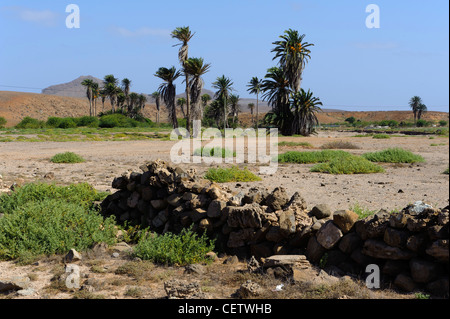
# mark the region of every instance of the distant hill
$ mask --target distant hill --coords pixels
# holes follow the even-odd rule
[[[54,85],[48,87],[42,90],[42,94],[51,95],[70,97],[81,98],[86,98],[86,89],[81,83],[86,79],[90,79],[100,84],[103,83],[103,80],[89,75],[90,76],[81,76],[74,80],[66,83]]]

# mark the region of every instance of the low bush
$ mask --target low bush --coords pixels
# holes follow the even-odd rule
[[[339,140],[341,141],[335,141],[327,143],[321,146],[321,149],[359,149],[360,147],[350,142]]]
[[[4,117],[0,117],[0,129],[5,127],[5,126],[7,122],[5,118]]]
[[[93,116],[84,116],[77,119],[77,126],[80,127],[98,127],[100,122],[98,118]]]
[[[372,138],[377,139],[390,139],[391,137],[387,134],[383,134],[379,133],[381,134],[376,134],[372,135]]]
[[[148,233],[140,239],[134,250],[134,255],[144,260],[148,260],[157,263],[183,266],[189,264],[207,262],[208,260],[206,254],[214,249],[214,241],[208,239],[205,232],[200,238],[191,228],[188,229],[183,229],[179,235],[177,235],[170,233],[166,233],[163,235],[158,235],[154,233]]]
[[[320,163],[328,161],[334,158],[341,158],[345,156],[350,156],[350,153],[338,150],[325,150],[321,151],[310,151],[312,152],[307,151],[303,152],[297,151],[292,151],[288,152],[278,155],[278,163],[296,163],[300,164],[315,163]]]
[[[37,129],[44,128],[45,126],[45,122],[37,119],[32,118],[27,116],[19,123],[16,126],[16,128],[21,129]]]
[[[203,148],[194,150],[194,156],[216,157],[228,158],[229,157],[236,157],[236,152],[233,152],[232,150],[220,147],[209,148],[207,147],[201,147]]]
[[[278,146],[286,146],[291,147],[300,146],[306,148],[314,148],[312,147],[314,146],[307,142],[289,142],[283,141],[278,143]]]
[[[382,151],[366,153],[361,156],[372,162],[400,163],[410,163],[423,162],[425,161],[423,157],[415,154],[409,151],[399,148],[390,148]]]
[[[377,165],[362,157],[353,155],[343,157],[335,157],[326,162],[317,164],[311,168],[311,172],[319,172],[333,174],[360,174],[377,173],[384,172],[384,170],[381,166]]]
[[[85,162],[85,159],[78,155],[72,152],[66,152],[64,153],[60,153],[53,156],[50,160],[51,162],[56,163],[80,163]]]
[[[246,168],[241,170],[236,166],[229,168],[210,168],[205,175],[205,179],[215,182],[219,183],[234,182],[243,182],[260,181],[261,178],[254,174]]]

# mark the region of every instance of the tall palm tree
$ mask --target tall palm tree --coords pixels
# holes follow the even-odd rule
[[[151,96],[155,99],[156,108],[157,110],[156,123],[159,124],[160,122],[160,106],[161,96],[159,92],[158,91],[154,91]]]
[[[229,96],[233,90],[232,86],[234,83],[228,78],[224,76],[226,75],[221,75],[223,76],[218,77],[215,82],[212,83],[212,87],[217,90],[214,96],[215,99],[219,101],[219,103],[222,103],[222,107],[224,111],[223,113],[224,119],[224,128],[228,127],[227,126],[227,119],[228,113],[227,111],[228,101]]]
[[[100,94],[99,85],[97,82],[93,82],[92,86],[92,90],[93,108],[93,115],[90,116],[97,116],[97,99],[99,98]]]
[[[180,75],[180,71],[177,71],[175,67],[168,68],[162,67],[157,70],[155,76],[165,81],[159,86],[158,90],[168,110],[169,114],[169,119],[172,123],[174,129],[178,128],[178,124],[176,114],[175,100],[176,96],[176,88],[174,82]]]
[[[414,116],[414,122],[415,124],[417,120],[417,116],[419,109],[419,108],[422,103],[422,99],[418,96],[414,96],[410,99],[409,104],[413,112]]]
[[[125,96],[126,103],[128,104],[129,102],[128,97],[130,92],[131,84],[131,80],[127,79],[129,78],[124,78],[121,82],[122,86],[122,90]]]
[[[290,84],[291,88],[294,92],[298,92],[300,89],[302,77],[302,73],[306,64],[310,58],[310,52],[312,52],[307,48],[314,45],[303,41],[305,36],[304,34],[301,36],[297,30],[288,29],[280,36],[281,40],[271,43],[277,46],[271,51],[276,53],[275,54],[274,60],[279,58],[279,65],[283,70]]]
[[[271,105],[272,111],[266,114],[264,121],[277,126],[283,135],[292,135],[292,127],[293,115],[289,107],[290,103],[289,99],[291,92],[289,82],[285,75],[284,71],[279,67],[273,67],[268,70],[264,80],[262,81],[261,88],[263,93],[262,98],[267,101],[270,107]]]
[[[205,74],[209,71],[211,64],[204,62],[203,58],[190,58],[186,60],[184,67],[184,73],[186,73],[191,77],[189,85],[190,89],[191,103],[191,120],[201,121],[203,116],[202,99],[201,93],[203,88],[204,84],[202,77]],[[197,138],[201,126],[199,122],[196,122],[196,126],[193,126],[193,136]]]
[[[248,108],[250,109],[251,115],[251,119],[252,123],[254,122],[254,118],[253,117],[255,105],[254,103],[248,103]]]
[[[82,81],[81,84],[82,85],[86,87],[86,97],[88,98],[89,102],[89,113],[91,117],[92,115],[92,89],[94,82],[92,79],[86,79]]]
[[[119,80],[112,75],[106,75],[104,78],[104,89],[106,94],[109,98],[111,105],[113,114],[115,111],[115,109],[117,98],[118,93],[120,92],[118,86],[117,88],[118,81]]]
[[[256,125],[258,125],[259,117],[259,95],[261,91],[262,80],[261,80],[256,77],[252,77],[251,81],[250,79],[248,86],[247,84],[248,89],[247,91],[252,94],[256,94],[257,99],[256,110]]]
[[[182,112],[184,118],[186,118],[186,113],[183,108],[186,103],[186,99],[183,97],[179,97],[181,98],[178,98],[176,102],[177,106],[179,106]]]
[[[145,105],[147,101],[147,97],[143,94],[139,94],[138,105],[139,103],[139,109],[142,110],[145,108]]]
[[[417,120],[420,120],[423,114],[427,112],[427,106],[425,105],[426,104],[420,103],[417,109]]]
[[[313,96],[313,94],[309,89],[307,92],[300,88],[300,91],[292,94],[291,101],[291,107],[294,111],[294,118],[293,129],[294,133],[300,134],[304,136],[308,136],[314,132],[314,126],[319,123],[316,113],[322,110],[318,105],[323,105],[319,98]]]
[[[130,115],[132,115],[134,108],[138,105],[139,101],[139,96],[137,93],[133,92],[131,92],[128,97],[129,99],[129,101],[127,107],[127,113]]]
[[[238,113],[240,112],[240,108],[239,101],[240,100],[239,95],[231,94],[230,97],[230,103],[231,111],[233,118],[233,122],[231,123],[235,124],[236,122],[236,118],[238,118]]]
[[[189,49],[188,43],[192,38],[195,34],[190,31],[189,26],[185,27],[178,27],[172,31],[171,36],[181,42],[174,46],[181,45],[178,55],[179,61],[183,68],[185,67],[185,63],[188,58],[188,47]],[[190,131],[190,112],[189,79],[189,74],[185,73],[185,82],[186,86],[185,90],[186,96],[186,112],[187,124],[186,128],[189,133]]]

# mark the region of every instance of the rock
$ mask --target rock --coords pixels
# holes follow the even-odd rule
[[[27,297],[32,296],[36,294],[36,291],[32,288],[28,288],[26,289],[22,289],[17,291],[17,294],[21,296],[25,296]]]
[[[292,267],[294,266],[300,268],[307,268],[312,266],[305,255],[274,255],[267,258],[266,257],[262,266],[264,268],[276,267],[280,266],[285,267]]]
[[[169,196],[168,196],[166,200],[168,204],[174,207],[180,206],[182,203],[182,201],[184,198],[178,194],[177,195],[176,193]],[[187,194],[186,192],[185,194]]]
[[[82,260],[82,258],[81,254],[76,251],[75,249],[71,249],[68,253],[64,258],[64,262],[66,263],[70,263],[75,262]]]
[[[12,278],[5,280],[0,279],[0,292],[4,292],[15,291],[26,289],[28,288],[30,283],[30,278],[28,277],[16,276],[12,277]]]
[[[390,214],[387,211],[381,210],[379,212],[371,216],[366,217],[365,219],[359,220],[355,223],[355,229],[359,236],[364,240],[371,238],[383,237],[387,226],[389,225]]]
[[[227,264],[231,265],[239,263],[239,260],[237,256],[235,255],[227,257],[225,261],[224,260],[224,264]]]
[[[200,275],[205,273],[206,271],[205,267],[203,265],[197,264],[190,264],[185,267],[185,273],[192,274],[198,274]]]
[[[115,252],[110,256],[113,258],[119,258],[120,256],[121,255],[117,252]]]
[[[306,250],[306,255],[309,261],[313,262],[314,263],[318,263],[326,251],[326,249],[317,241],[316,236],[313,236],[309,239]]]
[[[413,279],[409,276],[405,274],[401,273],[403,274],[399,274],[395,277],[394,284],[396,286],[402,290],[406,292],[411,292],[415,290],[417,286]]]
[[[231,227],[247,228],[251,227],[262,228],[262,220],[261,215],[262,211],[261,207],[257,204],[247,204],[241,207],[227,206],[224,210],[228,217],[227,223]]]
[[[258,262],[254,256],[253,255],[247,263],[247,270],[251,273],[260,272],[261,268],[261,266],[259,262]]]
[[[390,246],[401,248],[405,248],[407,240],[409,237],[409,233],[406,231],[396,229],[388,227],[387,227],[384,234],[383,240]]]
[[[166,200],[160,199],[154,199],[156,200],[151,200],[150,202],[152,206],[155,210],[160,211],[166,208],[168,203],[167,202]]]
[[[406,260],[410,259],[416,255],[412,252],[407,250],[403,250],[397,247],[393,247],[388,245],[384,242],[380,240],[374,239],[369,239],[364,242],[362,253],[366,255],[371,257],[383,259],[400,260]]]
[[[209,218],[205,218],[201,220],[200,219],[199,225],[199,229],[204,230],[208,231],[206,232],[211,232],[213,228],[213,224],[211,220]]]
[[[358,219],[359,217],[355,212],[348,210],[340,210],[333,213],[333,222],[341,229],[343,233],[346,233],[350,231],[354,224]]]
[[[252,228],[245,228],[237,231],[232,231],[229,235],[227,246],[229,248],[236,248],[244,246],[252,239],[255,233],[254,229]]]
[[[213,218],[218,218],[222,214],[222,210],[227,206],[226,202],[218,200],[212,200],[208,207],[207,213],[208,217]]]
[[[362,240],[356,232],[350,232],[342,237],[340,241],[338,246],[341,251],[347,254],[351,254],[357,247],[361,245]]]
[[[288,202],[283,208],[283,210],[287,210],[290,209],[297,213],[302,211],[306,211],[307,207],[306,202],[302,196],[297,192],[295,192],[292,196]]]
[[[415,204],[409,205],[404,209],[404,210],[410,214],[411,215],[416,216],[420,214],[429,209],[433,209],[434,208],[430,205],[421,201],[417,201],[413,203]]]
[[[193,222],[198,222],[198,221],[207,217],[207,211],[201,208],[196,208],[189,212],[189,215]]]
[[[268,194],[258,188],[250,188],[248,192],[242,196],[242,204],[251,204],[255,203],[260,204],[265,198]]]
[[[324,248],[329,249],[330,249],[335,246],[340,239],[343,235],[341,230],[331,221],[328,221],[321,227],[317,234],[317,240]]]
[[[281,187],[276,187],[271,194],[269,194],[265,200],[265,204],[275,211],[283,209],[284,206],[288,203],[289,199],[286,192],[285,188]]]
[[[436,225],[434,226],[428,227],[427,230],[428,237],[432,240],[440,239],[444,239],[449,238],[449,230],[448,225],[446,226]]]
[[[279,222],[280,232],[282,236],[287,237],[292,234],[296,233],[296,221],[294,212],[292,210],[288,210],[282,212],[279,217]]]
[[[44,174],[43,178],[47,180],[54,180],[55,176],[56,175],[52,172],[47,172],[49,173]]]
[[[427,283],[432,281],[438,278],[442,271],[442,267],[439,264],[415,258],[410,260],[409,264],[410,266],[411,275],[414,281],[418,283]]]
[[[129,253],[133,251],[133,248],[130,246],[125,242],[120,242],[111,247],[112,250],[116,252],[120,252]]]
[[[393,213],[389,219],[389,226],[393,228],[402,229],[406,226],[407,221],[407,217],[408,215],[402,212],[398,213]]]
[[[426,290],[437,296],[442,296],[448,299],[449,293],[449,280],[448,276],[446,277],[442,277],[436,280],[431,282],[426,285]]]
[[[284,237],[279,226],[271,226],[265,236],[265,239],[271,242],[278,242],[284,239]]]
[[[442,239],[441,240],[437,240],[432,243],[430,247],[426,249],[426,253],[440,261],[448,264],[449,262],[449,241],[447,238],[446,240]]]
[[[416,253],[422,253],[424,252],[426,247],[427,241],[426,235],[422,233],[418,233],[420,234],[416,234],[409,237],[408,238],[406,242],[406,248]]]
[[[208,296],[202,292],[198,283],[194,282],[190,283],[183,280],[174,279],[164,282],[164,288],[169,299],[204,299]]]
[[[331,217],[333,213],[332,212],[328,205],[324,204],[319,204],[315,206],[314,206],[312,210],[311,209],[310,214],[316,217],[317,219],[321,219]]]
[[[391,260],[387,260],[384,264],[382,269],[382,273],[388,275],[389,275],[394,277],[401,273],[406,272],[409,270],[409,265],[408,261]]]
[[[242,206],[243,204],[243,199],[245,195],[245,193],[241,191],[237,194],[231,197],[227,204],[230,206]]]
[[[241,285],[239,289],[235,292],[236,297],[241,298],[257,297],[261,295],[263,292],[263,290],[259,284],[255,283],[250,280],[248,280],[243,284]]]

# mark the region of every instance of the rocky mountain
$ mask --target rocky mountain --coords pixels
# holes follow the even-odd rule
[[[81,76],[74,80],[66,83],[55,85],[50,86],[42,90],[42,94],[51,95],[70,97],[81,98],[86,98],[86,88],[80,84],[86,79],[90,79],[96,82],[101,83],[104,81],[100,79],[89,75],[87,76]]]

